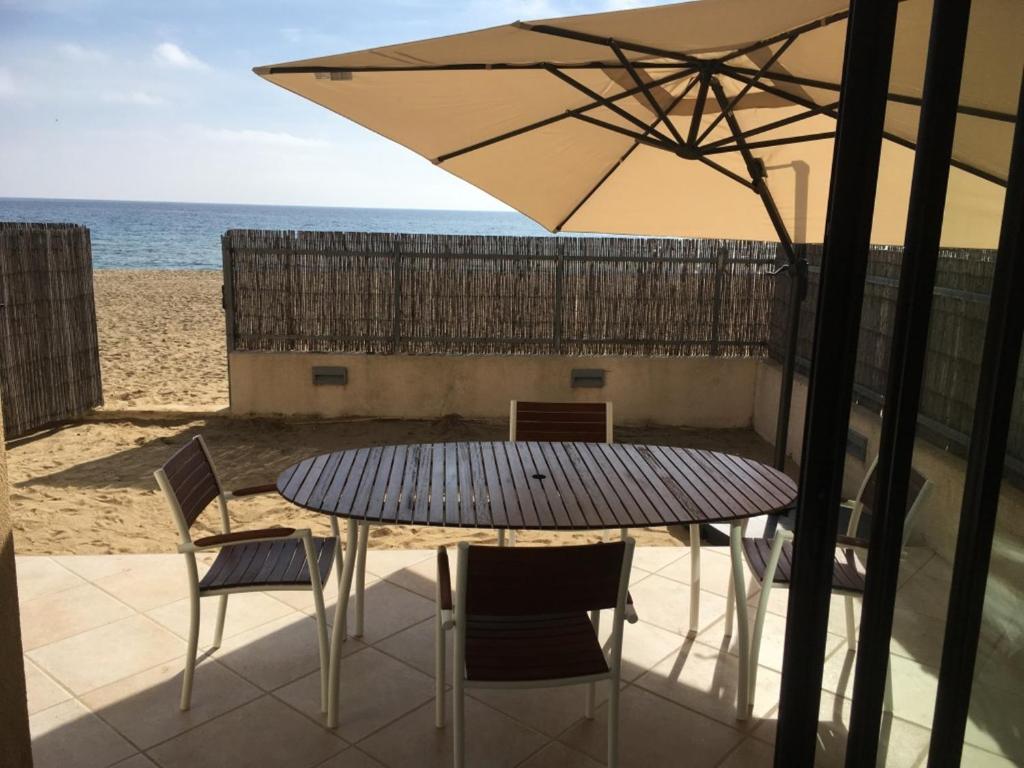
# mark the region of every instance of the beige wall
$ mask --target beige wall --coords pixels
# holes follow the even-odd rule
[[[11,527],[5,450],[3,440],[3,423],[0,415],[0,764],[14,768],[32,765],[29,734],[24,672],[14,559],[14,545]]]
[[[751,425],[757,364],[752,359],[606,357],[588,358],[544,356],[453,356],[345,355],[294,353],[232,353],[229,358],[231,413],[254,415],[312,415],[324,417],[436,418],[455,413],[467,418],[507,418],[510,399],[560,401],[612,400],[617,424],[653,423],[702,427],[743,427]],[[603,368],[606,372],[606,387],[599,389],[571,389],[569,372],[574,368]],[[348,386],[312,386],[312,366],[348,366]]]
[[[911,540],[924,543],[948,561],[953,559],[964,486],[965,460],[927,441],[917,440],[913,462],[917,469],[935,484],[934,491],[914,524]],[[1013,562],[1022,560],[1020,544],[1024,539],[1024,493],[1005,482],[1002,493],[996,545],[994,549],[992,567],[994,575],[1013,568]],[[770,441],[774,439],[780,377],[780,367],[770,362],[759,362],[758,367],[753,423],[758,434]],[[807,380],[799,375],[794,384],[792,413],[787,446],[789,454],[798,462],[802,443],[807,396]],[[856,405],[851,410],[850,427],[868,439],[868,461],[877,454],[881,427],[880,414]],[[844,492],[849,498],[855,494],[866,468],[865,464],[847,456]]]

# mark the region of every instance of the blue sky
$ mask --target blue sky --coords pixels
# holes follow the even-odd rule
[[[408,151],[265,82],[250,73],[253,66],[441,35],[525,19],[593,12],[654,3],[625,0],[10,0],[0,2],[0,196],[49,197],[465,209],[503,209],[501,204]]]

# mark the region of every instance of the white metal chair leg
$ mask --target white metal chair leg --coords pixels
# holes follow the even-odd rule
[[[213,649],[219,649],[222,643],[224,626],[226,618],[226,614],[228,599],[228,595],[224,594],[219,597],[218,613],[215,627],[215,631],[212,646]]]
[[[187,650],[180,705],[182,711],[189,710],[197,657],[199,628],[200,620],[199,597],[197,592],[192,595],[190,606],[190,624]]]
[[[691,524],[689,528],[690,542],[690,567],[691,571],[689,617],[688,637],[695,637],[699,630],[701,575],[700,546],[700,524]]]
[[[355,618],[355,627],[354,636],[360,638],[364,635],[365,581],[365,574],[369,527],[369,523],[365,522],[360,524],[359,541],[356,564]]]
[[[585,718],[589,720],[593,718],[596,705],[596,683],[592,682],[587,685],[584,712]],[[595,634],[599,636],[600,618],[600,611],[595,610],[590,612],[590,618],[594,628]]]
[[[619,703],[620,693],[618,681],[613,678],[608,681],[609,688],[608,711],[608,723],[607,764],[608,768],[617,768],[619,752]]]
[[[341,650],[346,634],[346,618],[355,562],[354,554],[359,543],[359,524],[350,520],[347,525],[346,554],[341,585],[337,599],[330,648],[330,661],[329,665],[327,726],[332,729],[337,727],[338,715],[338,679]]]
[[[732,569],[730,569],[726,601],[727,601],[725,619],[724,636],[731,638],[733,633],[735,606],[734,575]]]
[[[847,637],[848,647],[850,651],[856,651],[857,647],[857,634],[856,621],[854,607],[854,598],[849,595],[844,596],[845,606],[845,613]]]
[[[435,726],[442,729],[445,725],[444,706],[444,696],[446,656],[446,638],[440,605],[436,607],[435,628]]]
[[[321,673],[321,712],[326,713],[328,706],[329,647],[322,585],[320,577],[316,555],[313,547],[312,536],[303,536],[303,541],[309,572],[317,624],[317,635],[318,651]]]
[[[749,685],[748,680],[750,652],[750,644],[743,563],[743,551],[742,547],[743,529],[739,523],[731,524],[730,541],[738,636],[739,654],[739,670],[737,690],[737,720],[747,720],[749,715]]]

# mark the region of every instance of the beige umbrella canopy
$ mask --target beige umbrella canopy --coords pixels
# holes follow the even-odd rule
[[[401,144],[501,200],[553,231],[820,242],[823,237],[849,3],[838,0],[702,0],[695,2],[510,25],[422,41],[256,68],[257,74]],[[1024,4],[1018,0],[974,0],[943,238],[949,247],[995,247],[1024,53]],[[900,7],[873,237],[876,243],[902,244],[931,12],[931,0],[905,0]]]

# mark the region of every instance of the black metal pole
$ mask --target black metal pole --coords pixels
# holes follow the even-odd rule
[[[787,272],[789,276],[785,354],[781,374],[773,463],[776,469],[785,470],[788,442],[788,436],[798,348],[801,307],[807,291],[807,263],[802,257],[789,263]]]
[[[967,467],[943,649],[929,755],[929,768],[959,766],[968,713],[1004,466],[1008,432],[1015,394],[1024,328],[1024,196],[1024,78],[1022,82],[1000,237],[993,278],[993,283]]]
[[[848,25],[841,97],[822,262],[797,515],[774,765],[795,768],[814,764],[819,709],[843,467],[865,275],[881,149],[885,107],[895,31],[898,0],[852,0]]]
[[[878,496],[872,523],[853,697],[846,766],[876,766],[896,594],[904,532],[904,524],[935,278],[957,116],[957,110],[971,4],[969,0],[934,0],[932,19],[903,254],[895,314],[877,470]]]

